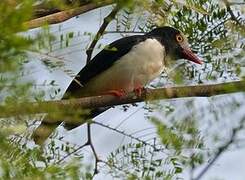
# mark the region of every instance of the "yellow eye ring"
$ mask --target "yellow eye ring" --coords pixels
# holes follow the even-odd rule
[[[184,39],[183,38],[180,34],[177,34],[176,37],[177,42],[180,42],[178,43],[183,42]]]

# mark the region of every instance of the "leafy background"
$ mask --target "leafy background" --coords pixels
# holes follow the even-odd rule
[[[99,174],[93,177],[99,179],[112,177],[126,179],[194,179],[215,157],[219,157],[219,153],[225,151],[228,155],[213,166],[204,178],[215,177],[242,179],[242,166],[237,161],[241,161],[244,143],[244,93],[239,93],[205,98],[185,98],[122,106],[111,109],[102,115],[96,118],[92,126],[92,138],[97,153],[102,161],[98,163]],[[205,0],[185,1],[154,1],[154,7],[147,1],[127,1],[127,7],[119,12],[115,20],[113,20],[100,40],[93,54],[99,52],[106,44],[120,37],[148,31],[157,25],[163,25],[167,24],[178,28],[186,34],[192,47],[205,62],[201,67],[181,60],[175,67],[171,67],[150,85],[152,88],[172,85],[203,84],[233,81],[241,79],[244,73],[244,3],[232,2],[232,11],[222,2]],[[86,13],[60,24],[26,31],[25,27],[18,25],[30,18],[32,4],[26,0],[21,7],[17,10],[5,3],[0,4],[2,11],[6,12],[0,19],[0,36],[1,42],[0,49],[1,77],[0,81],[1,99],[7,108],[2,110],[7,112],[18,103],[36,100],[60,99],[72,78],[85,65],[86,57],[86,50],[102,22],[104,16],[110,12],[111,6],[106,7]],[[89,147],[82,147],[86,140],[86,125],[67,132],[60,126],[45,147],[41,148],[33,144],[30,138],[31,133],[43,116],[32,116],[13,118],[1,118],[1,156],[2,179],[38,178],[42,179],[69,178],[73,179],[80,178],[88,179],[93,176],[94,160],[94,155]],[[226,171],[226,161],[238,170],[233,173],[231,167]],[[222,176],[225,170],[226,174]]]

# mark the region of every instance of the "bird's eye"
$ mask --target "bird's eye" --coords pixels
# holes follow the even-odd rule
[[[180,42],[178,43],[183,42],[183,37],[179,34],[177,34],[176,37],[177,42]]]

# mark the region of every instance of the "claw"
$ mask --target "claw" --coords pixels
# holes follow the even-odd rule
[[[138,87],[134,89],[134,94],[135,92],[136,96],[140,97],[141,96],[143,91],[145,88],[143,87]]]
[[[121,89],[122,90],[111,90],[106,93],[106,94],[110,94],[120,98],[126,95],[126,92],[125,91]]]

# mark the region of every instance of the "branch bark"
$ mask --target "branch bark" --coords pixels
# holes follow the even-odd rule
[[[81,14],[97,8],[112,4],[114,2],[110,0],[100,3],[90,3],[74,8],[58,12],[56,12],[60,10],[54,9],[53,10],[52,8],[51,13],[54,12],[53,14],[49,14],[49,15],[37,18],[29,21],[23,24],[26,26],[30,29],[35,28],[48,24],[54,24],[63,22],[73,17],[77,16]]]
[[[245,80],[241,80],[243,81],[239,81],[217,84],[205,85],[189,86],[171,87],[155,89],[146,89],[142,92],[141,96],[137,96],[133,93],[130,93],[124,97],[119,98],[111,95],[105,95],[89,97],[85,97],[76,99],[63,100],[49,101],[37,103],[25,103],[17,105],[17,103],[14,108],[5,111],[6,107],[4,106],[0,106],[0,109],[4,109],[0,113],[0,117],[4,117],[24,115],[39,113],[43,113],[47,112],[50,114],[54,114],[60,111],[74,110],[89,109],[103,107],[109,107],[117,105],[128,104],[146,101],[150,101],[164,99],[180,98],[189,97],[209,97],[211,96],[245,91]],[[27,111],[24,107],[28,106],[31,111]],[[57,107],[53,111],[50,107]]]
[[[53,3],[50,1],[44,1],[35,5],[34,4],[33,11],[33,19],[45,16],[58,12],[62,11],[61,7],[69,8],[69,9],[79,6],[87,5],[94,1],[92,1],[70,0],[59,0],[59,4],[63,6],[58,7],[53,1]]]

